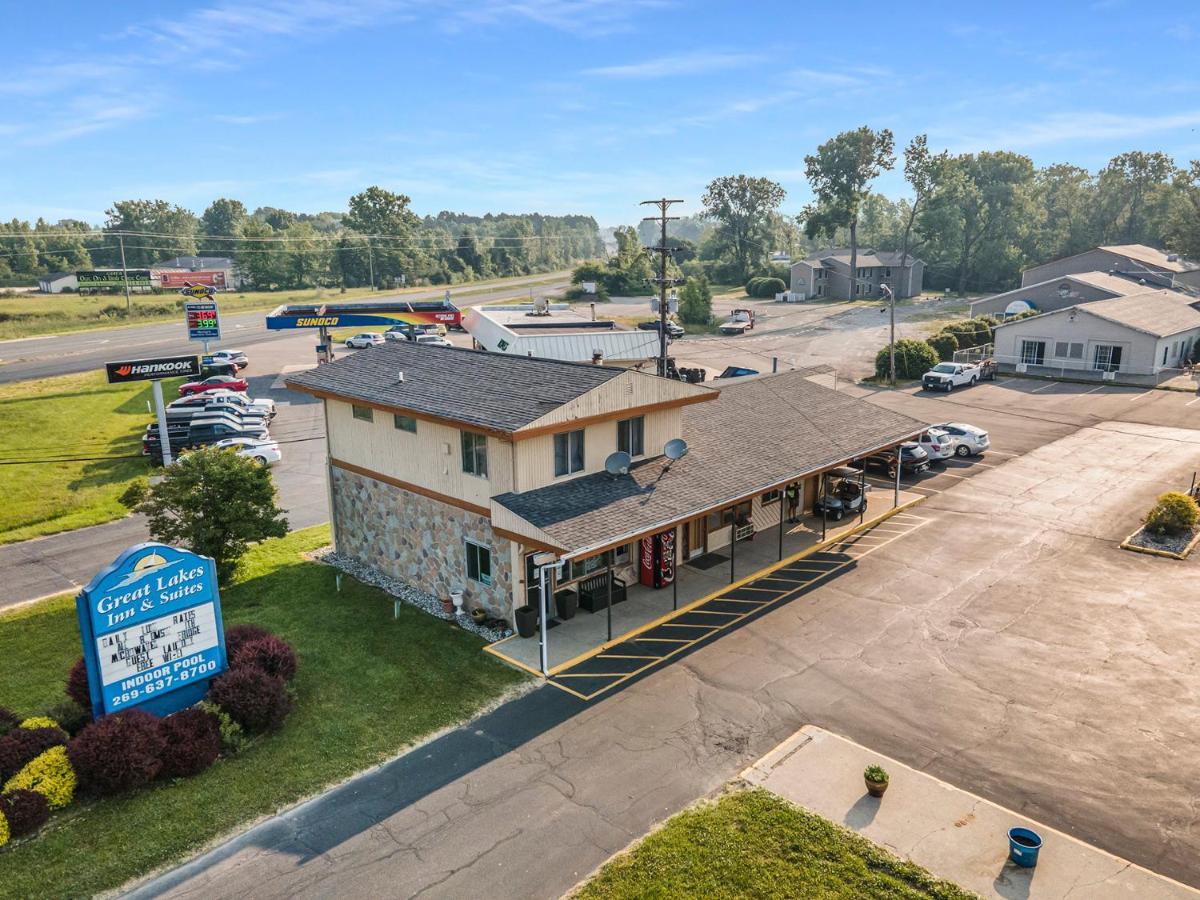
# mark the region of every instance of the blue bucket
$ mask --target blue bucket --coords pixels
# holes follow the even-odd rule
[[[1021,827],[1015,827],[1008,830],[1009,847],[1009,858],[1018,866],[1029,868],[1036,866],[1042,843],[1040,835],[1030,829]]]

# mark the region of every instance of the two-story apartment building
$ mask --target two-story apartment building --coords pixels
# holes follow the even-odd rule
[[[910,255],[905,258],[901,252],[862,250],[858,253],[854,274],[851,270],[849,248],[819,252],[790,266],[790,291],[795,294],[804,294],[808,299],[825,298],[844,299],[882,297],[881,284],[890,287],[898,300],[920,294],[922,289],[924,263]]]
[[[560,588],[602,569],[637,580],[639,542],[671,533],[675,563],[684,563],[781,523],[784,489],[795,485],[806,507],[815,499],[819,473],[918,435],[926,424],[815,384],[800,371],[742,380],[716,390],[615,367],[398,343],[371,349],[287,378],[288,386],[324,400],[328,442],[330,507],[336,551],[439,599],[464,589],[468,608],[480,607],[512,623],[516,608],[537,600],[534,555],[548,551],[565,564],[557,576]],[[686,456],[669,460],[663,452],[669,441],[682,438],[689,444]],[[619,450],[629,455],[626,473],[611,474],[605,463]]]

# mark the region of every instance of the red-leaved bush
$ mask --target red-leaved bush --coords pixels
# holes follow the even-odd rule
[[[0,783],[6,781],[18,772],[30,761],[52,747],[67,744],[68,735],[60,728],[52,727],[31,729],[18,727],[0,738]]]
[[[227,658],[232,661],[235,656],[244,644],[272,635],[268,630],[259,626],[251,624],[240,624],[225,629],[225,637]]]
[[[49,807],[47,799],[40,793],[23,789],[14,789],[0,795],[0,813],[7,821],[11,837],[20,837],[35,832],[49,819]]]
[[[219,719],[213,714],[193,707],[179,711],[161,720],[160,729],[166,745],[162,755],[162,776],[170,778],[187,777],[200,773],[212,765],[220,754],[222,744]]]
[[[82,788],[98,794],[113,794],[147,784],[160,773],[165,745],[158,718],[142,710],[128,710],[99,718],[84,728],[68,745],[68,756]]]
[[[92,703],[89,688],[88,676],[84,660],[81,656],[71,669],[68,675],[65,691],[67,696],[74,701],[83,709],[90,712],[92,708]]]
[[[274,730],[281,726],[291,707],[291,701],[283,679],[269,675],[257,668],[248,666],[230,670],[213,680],[209,692],[208,699],[215,703],[247,732],[251,734]]]
[[[4,707],[0,707],[0,737],[19,726],[21,719],[14,712]]]
[[[231,669],[248,666],[257,668],[269,675],[281,678],[288,682],[292,681],[297,671],[297,658],[294,650],[289,643],[274,635],[268,635],[240,645],[236,654],[229,657]]]

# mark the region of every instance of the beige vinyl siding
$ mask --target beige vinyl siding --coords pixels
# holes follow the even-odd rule
[[[512,484],[512,444],[491,437],[487,439],[489,477],[485,479],[464,473],[462,469],[460,430],[452,427],[423,420],[418,421],[416,434],[396,428],[391,414],[376,410],[373,423],[353,418],[351,403],[329,400],[326,404],[328,424],[327,428],[329,451],[333,458],[433,491],[487,508],[491,496],[509,491]]]
[[[547,434],[521,441],[514,445],[516,456],[514,491],[524,492],[559,481],[603,470],[606,458],[617,449],[617,418],[584,427],[584,471],[567,476],[554,476],[554,434]],[[661,455],[663,447],[668,440],[682,436],[682,411],[679,407],[644,414],[644,459]]]
[[[639,372],[627,371],[602,385],[544,415],[516,433],[519,438],[521,431],[533,431],[543,427],[570,423],[575,420],[611,414],[628,410],[634,414],[634,407],[650,406],[713,392],[713,389],[692,385]]]
[[[995,350],[997,361],[1009,364],[1018,363],[1023,340],[1046,342],[1045,367],[1092,370],[1096,344],[1113,345],[1122,347],[1121,371],[1137,374],[1153,372],[1155,364],[1154,354],[1159,345],[1157,337],[1087,314],[1086,307],[1080,307],[1073,322],[1067,309],[1014,322],[996,329]],[[1056,342],[1083,343],[1085,347],[1083,359],[1066,360],[1053,357]]]

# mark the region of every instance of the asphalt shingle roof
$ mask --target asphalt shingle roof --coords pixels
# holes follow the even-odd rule
[[[663,456],[637,463],[627,475],[590,474],[528,492],[498,495],[494,501],[537,527],[568,552],[586,551],[655,529],[860,456],[872,450],[910,438],[929,426],[912,418],[810,382],[806,369],[737,381],[721,387],[719,399],[683,409],[683,436],[689,444],[689,454],[668,467]]]
[[[1175,259],[1170,258],[1171,254],[1159,249],[1139,244],[1127,245],[1105,245],[1099,248],[1158,268],[1178,273],[1183,273],[1193,271],[1198,268],[1197,264],[1184,259],[1176,255]]]
[[[1088,303],[1079,307],[1083,311],[1112,322],[1159,337],[1164,337],[1200,327],[1200,313],[1195,299],[1168,289],[1149,291],[1116,298]]]
[[[288,377],[287,385],[373,404],[430,415],[494,431],[511,432],[621,375],[625,369],[498,354],[465,349],[423,346],[407,342],[395,342],[368,348],[335,361]],[[403,371],[404,382],[397,378]]]

